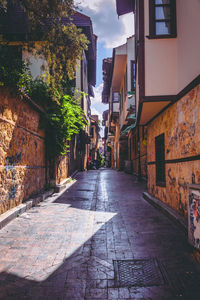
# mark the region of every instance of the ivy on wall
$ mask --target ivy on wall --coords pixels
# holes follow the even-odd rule
[[[23,63],[17,56],[9,58],[5,56],[10,54],[10,48],[8,45],[7,49],[4,47],[0,47],[0,70],[0,85],[3,86],[8,87],[11,91],[19,93],[22,95],[27,95],[44,109],[45,114],[42,120],[42,125],[45,129],[46,133],[46,144],[47,154],[50,159],[67,153],[69,146],[69,142],[74,134],[78,134],[84,127],[87,122],[83,111],[80,105],[80,97],[82,97],[84,93],[78,92],[79,98],[73,91],[72,85],[70,85],[70,80],[66,81],[62,81],[62,85],[57,88],[52,86],[41,79],[33,79],[29,70],[28,65]]]
[[[89,41],[80,28],[76,27],[72,22],[72,18],[76,8],[73,0],[22,0],[0,0],[0,13],[7,16],[7,23],[12,22],[7,12],[12,12],[12,17],[15,18],[15,10],[22,11],[28,18],[24,17],[26,33],[22,33],[18,35],[12,34],[12,35],[4,33],[0,38],[0,41],[6,43],[20,41],[23,47],[34,55],[43,59],[46,63],[43,64],[43,70],[46,75],[46,81],[52,86],[58,86],[61,82],[67,78],[73,79],[75,74],[78,60],[81,60],[83,51],[87,50]],[[40,47],[35,47],[35,41],[39,42]]]
[[[0,85],[9,87],[10,90],[19,92],[28,96],[42,107],[45,112],[45,117],[43,121],[46,132],[47,153],[50,158],[57,157],[66,153],[68,149],[69,142],[74,134],[78,134],[80,130],[84,128],[86,121],[84,113],[79,104],[79,99],[74,95],[71,82],[74,77],[78,61],[82,59],[82,52],[88,48],[88,40],[81,30],[74,25],[72,21],[75,7],[73,0],[47,0],[43,1],[39,0],[0,0],[0,13],[7,18],[7,22],[9,22],[9,11],[14,13],[17,9],[24,13],[28,21],[23,27],[27,29],[27,33],[17,36],[3,34],[0,38]],[[42,65],[44,77],[33,80],[29,70],[29,66],[22,61],[22,50],[24,48],[37,57],[41,57],[46,62]],[[35,41],[39,42],[40,47],[36,47]]]

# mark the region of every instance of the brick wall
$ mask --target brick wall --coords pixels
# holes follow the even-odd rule
[[[200,184],[200,160],[191,160],[200,154],[200,84],[180,100],[171,106],[153,121],[148,127],[147,150],[148,148],[148,163],[152,161],[152,165],[148,165],[148,189],[151,194],[169,205],[179,212],[182,215],[187,216],[187,202],[188,198],[187,185],[192,183],[196,184]],[[165,134],[165,157],[166,163],[165,165],[166,187],[161,187],[156,185],[155,147],[155,137],[163,133]],[[179,162],[174,160],[179,159]],[[191,158],[188,161],[187,158]]]
[[[45,186],[45,154],[44,131],[39,128],[39,121],[40,117],[39,113],[21,99],[13,95],[9,94],[8,90],[1,88],[0,91],[0,214],[21,203],[32,195],[39,192]]]

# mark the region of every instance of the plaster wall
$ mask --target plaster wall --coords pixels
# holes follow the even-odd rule
[[[0,214],[20,204],[32,195],[37,193],[42,190],[45,184],[45,154],[44,131],[40,129],[39,124],[40,117],[39,113],[34,110],[20,98],[10,94],[7,89],[1,88],[0,91],[0,170]]]
[[[131,91],[131,79],[132,81],[131,74],[131,60],[134,61],[135,59],[135,37],[132,37],[127,39],[127,90],[130,91]]]
[[[200,37],[199,33],[200,23],[199,13],[200,9],[200,0],[193,0],[191,5],[191,1],[185,0],[176,0],[177,24],[177,38],[155,39],[149,39],[149,1],[144,1],[145,5],[145,92],[146,96],[163,95],[176,95],[190,83],[194,79],[200,74],[200,67],[199,63],[200,57]]]
[[[147,37],[149,34],[149,1],[144,1],[145,9],[145,96],[162,95],[172,95],[177,93],[177,39],[148,39]]]
[[[29,63],[30,72],[34,79],[39,78],[43,75],[44,75],[44,73],[41,69],[41,68],[43,65],[47,66],[47,63],[45,59],[40,56],[35,56],[31,53],[25,50],[23,50],[22,53],[22,60],[28,63]]]
[[[200,19],[199,15],[200,9],[200,0],[194,0],[190,1],[186,0],[176,0],[177,10],[177,62],[178,70],[177,77],[178,75],[177,84],[177,92],[179,92],[200,74],[200,63],[199,65],[200,57],[200,36],[199,32],[200,24]]]
[[[148,162],[153,163],[148,166],[148,189],[150,194],[171,206],[181,214],[185,216],[187,215],[187,207],[188,195],[187,188],[188,184],[200,184],[200,160],[187,161],[187,158],[198,156],[200,155],[200,85],[199,85],[177,102],[171,106],[153,121],[148,126],[147,149],[148,147]],[[155,137],[163,133],[165,134],[165,160],[186,159],[186,161],[174,162],[166,162],[165,165],[166,187],[161,187],[156,185],[155,147]]]

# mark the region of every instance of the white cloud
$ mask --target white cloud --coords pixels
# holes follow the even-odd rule
[[[98,115],[101,122],[101,128],[100,135],[103,136],[104,136],[104,130],[102,126],[102,114],[107,108],[108,110],[108,105],[103,104],[101,99],[101,95],[103,87],[103,84],[101,84],[95,88],[94,89],[95,98],[91,98],[91,111],[92,115]]]
[[[116,36],[115,40],[110,40],[106,41],[106,47],[109,48],[114,48],[118,46],[126,43],[128,37],[131,37],[134,33],[134,18],[132,13],[130,13],[125,15],[124,15],[120,17],[119,22],[121,22],[121,25],[123,29],[123,33],[119,35]]]
[[[98,115],[99,116],[99,120],[102,121],[102,114],[98,111],[97,110],[95,107],[92,107],[91,110],[91,114],[94,115]]]
[[[78,6],[86,8],[90,8],[91,10],[98,11],[100,10],[105,1],[103,0],[75,0],[75,2]],[[107,0],[107,4],[108,2],[113,5],[114,8],[115,6],[115,0]]]
[[[89,16],[92,20],[93,24],[94,32],[98,37],[98,42],[105,42],[106,48],[113,48],[117,46],[121,45],[126,42],[126,38],[130,37],[134,32],[134,21],[133,14],[127,14],[123,16],[118,19],[116,11],[116,0],[95,0],[97,1],[91,0],[77,0],[76,2],[79,6],[83,13]]]
[[[95,97],[93,98],[91,98],[92,105],[93,104],[101,103],[102,101],[102,97],[103,83],[98,86],[93,88],[94,89],[94,93]]]
[[[95,97],[93,98],[91,98],[91,105],[92,103],[91,110],[92,114],[98,115],[100,120],[102,120],[102,109],[104,109],[104,105],[102,103],[102,95],[103,83],[98,86],[94,88],[94,93]]]

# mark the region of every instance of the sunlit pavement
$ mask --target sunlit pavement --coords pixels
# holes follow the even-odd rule
[[[0,299],[34,299],[59,299],[86,299],[90,300],[99,299],[133,299],[148,300],[199,299],[200,291],[200,276],[191,257],[191,250],[187,243],[184,232],[158,210],[153,207],[142,198],[142,193],[145,189],[144,184],[138,183],[135,177],[121,172],[106,170],[91,171],[78,174],[76,182],[54,202],[51,198],[25,213],[10,223],[0,231]],[[113,260],[125,260],[146,259],[148,258],[156,258],[164,281],[151,286],[136,286],[120,287],[114,277]]]

